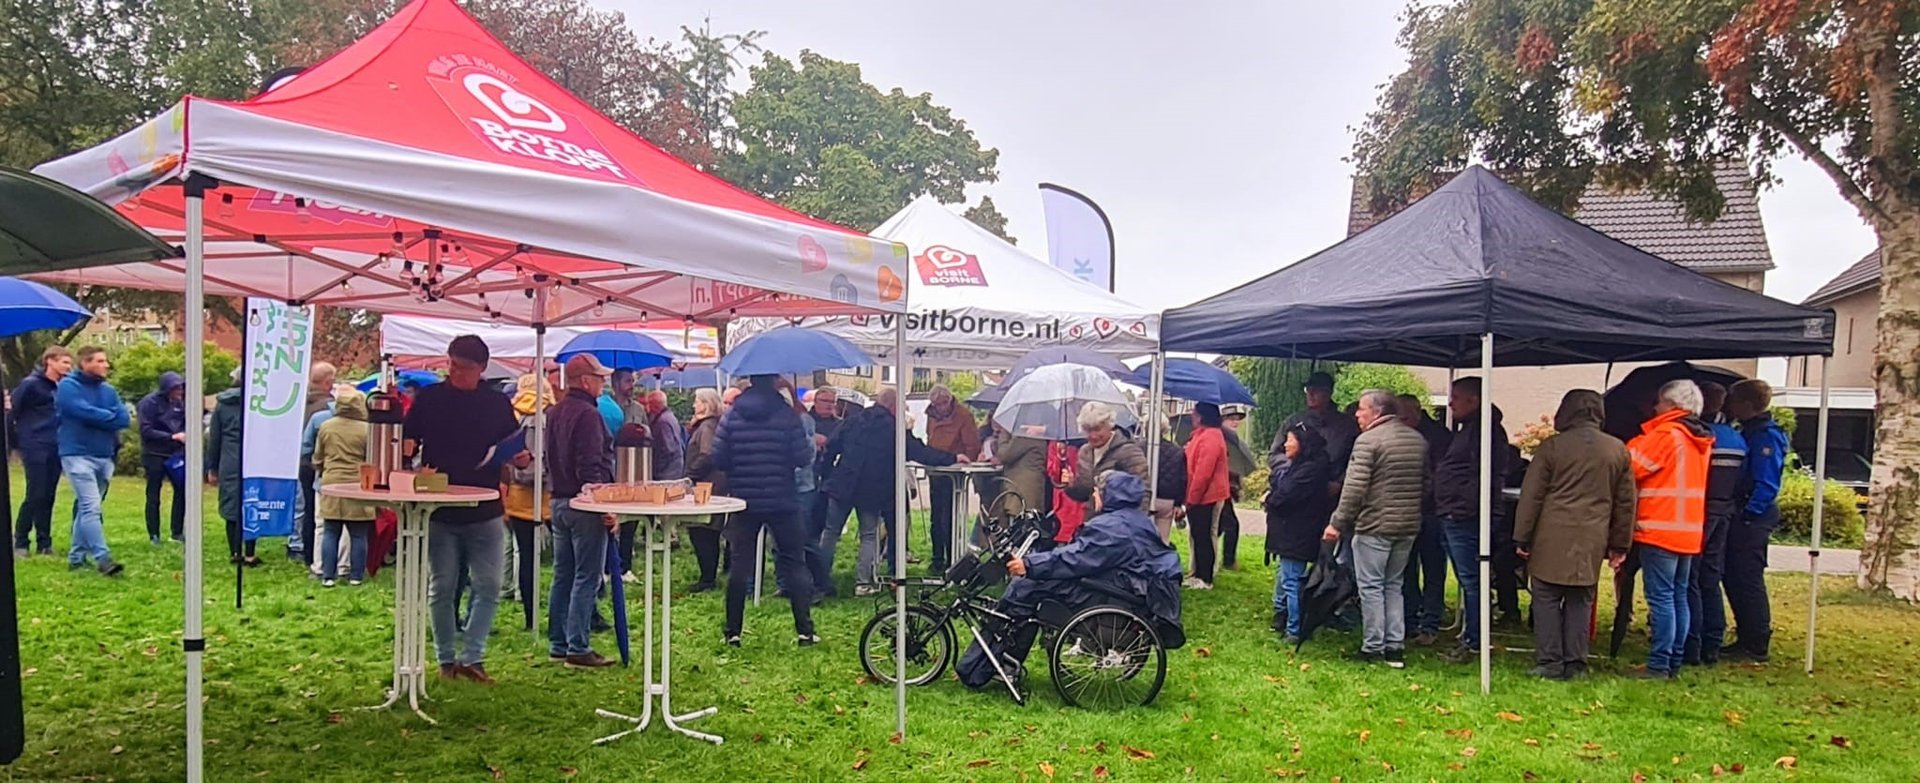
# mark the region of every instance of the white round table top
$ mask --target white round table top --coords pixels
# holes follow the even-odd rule
[[[966,464],[956,464],[945,466],[935,466],[914,462],[908,462],[909,466],[919,468],[929,472],[938,473],[956,473],[977,474],[1002,472],[1003,467],[989,462],[977,461]]]
[[[461,504],[473,504],[499,499],[500,493],[494,489],[459,486],[450,486],[446,492],[418,492],[410,490],[373,490],[363,489],[357,484],[333,484],[320,487],[321,495],[354,500],[392,504],[405,503],[446,505]]]
[[[657,517],[694,516],[743,512],[747,506],[746,502],[737,498],[715,495],[710,497],[706,504],[697,504],[689,494],[680,500],[659,504],[640,502],[597,502],[589,498],[577,497],[568,503],[573,510],[594,513],[612,514],[616,516],[653,516]]]

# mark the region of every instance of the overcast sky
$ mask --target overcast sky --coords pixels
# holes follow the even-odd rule
[[[765,30],[767,49],[790,57],[805,49],[860,64],[869,83],[928,93],[968,122],[982,143],[1000,149],[1000,182],[975,188],[969,196],[992,195],[1023,249],[1044,259],[1045,231],[1036,184],[1049,181],[1073,188],[1098,201],[1115,224],[1118,294],[1156,308],[1184,304],[1278,269],[1343,238],[1350,183],[1351,128],[1363,122],[1380,85],[1404,63],[1394,43],[1402,1],[1355,0],[1338,3],[1215,2],[1197,3],[998,0],[946,3],[863,0],[593,0],[624,12],[641,37],[670,38],[711,15],[715,31]],[[1871,232],[1819,171],[1795,158],[1778,167],[1783,182],[1760,196],[1777,269],[1768,279],[1768,293],[1796,302],[1874,247]]]

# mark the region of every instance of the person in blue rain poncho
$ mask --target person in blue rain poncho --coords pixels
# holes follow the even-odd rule
[[[1016,577],[1001,596],[996,609],[1012,621],[982,630],[1004,663],[1023,664],[1039,627],[1030,621],[1048,599],[1074,609],[1117,601],[1108,590],[1136,597],[1150,620],[1161,632],[1162,640],[1168,647],[1179,647],[1180,602],[1179,585],[1182,572],[1178,554],[1161,537],[1142,504],[1147,489],[1143,480],[1125,471],[1109,471],[1098,477],[1094,498],[1100,512],[1083,525],[1072,542],[1045,552],[1034,552],[1010,562],[1008,568]],[[963,683],[980,689],[994,680],[996,673],[977,640],[964,654],[957,668]],[[1092,581],[1104,583],[1105,590],[1091,586]]]

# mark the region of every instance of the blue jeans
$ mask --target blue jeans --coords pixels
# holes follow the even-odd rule
[[[349,579],[359,582],[365,578],[369,539],[374,524],[372,520],[326,520],[324,536],[320,545],[321,565],[321,577],[331,581],[338,573],[338,545],[343,528],[350,539],[349,566]]]
[[[875,571],[877,555],[877,534],[883,515],[875,512],[857,511],[843,501],[830,498],[823,528],[817,539],[817,544],[807,558],[809,568],[812,573],[815,591],[830,590],[833,583],[831,571],[847,518],[851,514],[858,515],[858,534],[859,546],[856,570],[856,585],[876,584]]]
[[[108,458],[76,456],[62,456],[61,463],[75,494],[75,501],[71,533],[70,564],[82,564],[90,557],[98,562],[111,560],[104,533],[102,503],[114,473],[114,461]]]
[[[1687,589],[1693,558],[1656,547],[1642,545],[1640,559],[1649,614],[1651,645],[1647,666],[1650,671],[1677,674],[1682,664],[1685,642],[1690,625]]]
[[[1429,517],[1424,519],[1421,530],[1414,540],[1412,552],[1407,564],[1403,584],[1405,625],[1409,634],[1437,634],[1444,614],[1445,584],[1449,557],[1442,529],[1444,524],[1439,518]]]
[[[1479,575],[1478,560],[1479,552],[1478,519],[1455,519],[1443,517],[1441,521],[1447,553],[1461,589],[1462,614],[1464,618],[1461,645],[1478,650],[1480,636]]]
[[[552,501],[552,537],[554,569],[549,605],[548,628],[549,650],[552,655],[584,655],[592,652],[590,641],[592,618],[601,581],[610,536],[600,514],[573,511],[564,498]]]
[[[1301,629],[1301,606],[1302,588],[1310,565],[1308,561],[1294,560],[1282,558],[1278,570],[1273,599],[1273,605],[1276,612],[1284,611],[1287,615],[1286,630],[1287,635],[1299,637]]]
[[[430,566],[429,607],[438,662],[442,664],[478,665],[484,662],[488,639],[499,600],[504,557],[503,520],[496,518],[469,523],[446,523],[435,521],[429,523],[428,552]],[[471,593],[465,627],[460,626],[458,620],[458,602],[464,576]]]

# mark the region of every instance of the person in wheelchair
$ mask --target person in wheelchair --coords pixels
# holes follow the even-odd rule
[[[1183,572],[1177,552],[1162,539],[1142,503],[1148,492],[1142,479],[1124,471],[1110,470],[1097,477],[1093,499],[1099,512],[1081,527],[1072,542],[1044,552],[1035,552],[1010,560],[1007,570],[1018,578],[1011,581],[995,607],[1004,618],[981,630],[1004,667],[1016,678],[1041,627],[1049,623],[1048,610],[1056,606],[1070,613],[1101,604],[1125,607],[1153,624],[1164,648],[1181,646],[1179,582]],[[975,689],[984,687],[997,680],[997,671],[977,640],[962,655],[957,671],[963,683]],[[1053,620],[1055,626],[1070,614]]]

